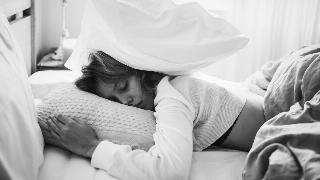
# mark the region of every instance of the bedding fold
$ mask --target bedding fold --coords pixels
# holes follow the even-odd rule
[[[234,26],[222,18],[215,15],[195,2],[188,2],[181,4],[177,4],[170,0],[141,0],[137,1],[129,0],[116,0],[112,1],[100,0],[88,0],[82,21],[81,31],[75,47],[65,66],[74,71],[80,72],[82,66],[88,64],[88,56],[91,51],[100,50],[108,54],[120,62],[136,69],[151,71],[162,72],[166,74],[175,75],[189,74],[223,59],[229,57],[245,47],[249,40]]]
[[[264,64],[261,69],[262,70],[257,71],[247,78],[244,83],[250,92],[251,92],[258,95],[263,97],[265,94],[272,78],[282,61],[280,60],[276,61],[269,61]]]
[[[254,179],[320,179],[320,105],[320,45],[315,45],[302,48],[290,54],[282,59],[267,89],[264,102],[266,119],[269,119],[260,129],[257,133],[253,146],[248,155],[243,173],[243,179],[247,180]]]

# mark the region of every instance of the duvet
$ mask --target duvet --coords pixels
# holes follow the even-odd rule
[[[272,75],[272,79],[268,85],[264,101],[265,111],[265,115],[268,120],[260,129],[257,133],[253,146],[247,157],[243,173],[243,179],[247,180],[256,179],[320,179],[320,45],[305,47],[288,55],[275,64],[276,70]]]

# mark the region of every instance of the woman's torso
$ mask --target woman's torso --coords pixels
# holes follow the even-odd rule
[[[195,114],[193,134],[194,151],[200,151],[208,147],[220,137],[233,125],[246,103],[246,97],[244,91],[239,83],[233,83],[216,78],[197,75],[178,76],[170,79],[170,83],[193,107]]]

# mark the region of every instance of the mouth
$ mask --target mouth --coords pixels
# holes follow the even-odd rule
[[[143,103],[143,101],[140,101],[139,103],[135,105],[136,107],[141,108],[141,107]]]

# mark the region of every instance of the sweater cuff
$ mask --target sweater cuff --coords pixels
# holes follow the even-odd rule
[[[104,169],[105,170],[109,170],[112,165],[113,160],[111,159],[114,159],[114,154],[122,150],[127,150],[131,149],[130,146],[121,145],[115,144],[111,142],[107,141],[104,141],[100,142],[94,151],[91,160],[91,165],[96,168]]]

